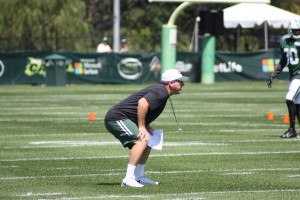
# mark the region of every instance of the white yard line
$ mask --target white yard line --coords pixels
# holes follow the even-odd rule
[[[227,175],[225,176],[229,175],[227,176],[236,175],[251,175],[255,173],[252,172],[234,172],[230,173],[225,173],[221,175]]]
[[[294,175],[290,175],[286,177],[290,178],[300,178],[300,174],[296,174]]]
[[[18,196],[21,197],[28,197],[43,196],[55,196],[62,195],[66,195],[66,193],[55,192],[47,193],[38,193],[28,192],[28,193],[20,195]]]
[[[209,173],[207,172],[222,173],[223,176],[225,172],[232,171],[231,175],[253,173],[253,171],[295,171],[300,170],[300,168],[280,168],[276,169],[272,168],[273,169],[240,169],[220,170],[182,170],[162,171],[148,171],[147,174],[173,174],[194,173]],[[41,179],[45,179],[52,178],[50,179],[57,178],[66,178],[87,177],[108,176],[118,176],[122,174],[126,171],[119,169],[115,170],[100,170],[104,173],[94,174],[79,174],[73,175],[75,174],[66,175],[46,176],[23,176],[17,177],[19,176],[8,177],[4,177],[0,178],[0,180],[12,180]],[[230,174],[229,172],[228,175]]]
[[[71,178],[82,177],[86,177],[103,176],[114,176],[122,174],[120,173],[105,173],[103,174],[86,174],[70,175],[65,175],[49,176],[31,176],[15,177],[8,177],[0,178],[0,180],[16,180],[33,179],[40,179],[57,178]]]
[[[0,166],[0,168],[17,168],[19,166]]]
[[[91,146],[103,146],[120,145],[120,142],[116,141],[117,140],[109,141],[78,141],[58,140],[53,141],[49,140],[50,141],[41,141],[29,142],[29,146],[15,146],[0,147],[0,149],[26,149],[47,148],[53,148],[70,147]],[[228,146],[232,145],[229,143],[248,143],[269,142],[281,142],[279,143],[286,142],[300,142],[300,140],[296,138],[294,139],[287,140],[283,140],[279,138],[280,139],[270,140],[239,140],[207,141],[201,141],[179,142],[164,142],[164,146]]]
[[[120,142],[115,140],[113,141],[68,141],[65,140],[61,141],[39,141],[31,142],[28,144],[33,146],[27,146],[7,147],[0,147],[0,149],[27,149],[46,148],[55,148],[70,147],[91,146],[105,146],[120,145]],[[215,142],[204,142],[196,141],[194,142],[166,142],[165,141],[164,146],[229,146],[230,144],[221,143]]]
[[[267,155],[288,154],[296,154],[300,153],[300,151],[276,151],[274,152],[218,152],[198,153],[189,153],[169,154],[153,154],[149,156],[152,157],[172,157],[191,156],[198,156],[219,155]],[[128,158],[128,154],[123,156],[105,156],[85,157],[63,157],[43,158],[28,158],[4,159],[0,159],[0,162],[8,162],[27,161],[37,161],[58,160],[82,160],[103,159],[107,159],[124,158]]]
[[[300,192],[300,189],[288,189],[286,190],[246,190],[226,191],[222,191],[202,192],[180,193],[167,194],[163,193],[152,195],[103,195],[95,196],[77,197],[73,197],[67,198],[69,197],[59,198],[62,200],[75,200],[96,199],[110,199],[114,198],[127,199],[131,199],[135,198],[140,199],[146,199],[157,198],[161,196],[164,199],[171,199],[178,198],[178,196],[188,196],[184,199],[206,199],[205,197],[199,197],[199,195],[207,195],[232,194],[236,194],[257,193],[281,193]],[[183,200],[182,197],[178,199]],[[196,196],[195,197],[195,198],[192,197]],[[46,200],[48,199],[43,199]]]
[[[117,141],[104,141],[100,142],[96,141],[69,141],[63,140],[61,141],[43,141],[31,142],[28,144],[37,145],[43,144],[41,145],[47,144],[64,145],[76,145],[80,146],[82,145],[84,146],[89,145],[93,146],[95,145],[100,146],[104,145],[105,146],[116,145],[121,143]]]
[[[6,134],[8,135],[2,134],[1,133],[0,138],[6,138],[29,137],[48,137],[67,136],[81,136],[92,135],[111,134],[108,132],[98,132],[94,133],[66,133],[46,134],[40,133],[34,134]],[[276,131],[284,131],[287,129],[283,128],[273,129],[265,128],[267,129],[234,129],[236,130],[228,129],[229,130],[225,129],[216,131],[217,130],[185,130],[182,132],[187,133],[206,133],[225,132],[267,132],[272,132],[276,133]],[[252,140],[255,141],[284,141],[278,137],[278,140]],[[170,132],[167,133],[171,133],[171,130]],[[285,140],[288,141],[290,140]]]
[[[0,135],[0,138],[7,138],[28,137],[51,137],[72,136],[90,136],[95,135],[110,134],[107,132],[100,132],[96,133],[64,133],[48,134],[39,133],[35,134],[10,134],[6,135],[4,134]]]
[[[162,171],[164,172],[158,171],[149,171],[146,173],[153,174],[162,174],[160,173],[166,174],[170,174],[187,173],[205,173],[210,172],[221,173],[225,174],[224,172],[235,174],[240,173],[240,174],[247,173],[252,173],[256,171],[295,171],[300,170],[300,168],[255,168],[251,169],[231,169],[221,170],[223,169],[217,170],[185,170],[167,171]]]

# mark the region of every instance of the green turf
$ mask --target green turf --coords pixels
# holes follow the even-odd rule
[[[181,95],[172,97],[177,118],[183,131],[178,133],[176,123],[169,102],[164,112],[152,125],[155,129],[164,129],[164,146],[162,152],[153,150],[146,169],[150,178],[160,182],[159,186],[146,186],[142,188],[121,188],[120,183],[125,174],[129,151],[125,149],[104,129],[103,118],[107,110],[114,104],[145,85],[74,85],[63,87],[18,86],[0,86],[0,199],[69,199],[73,200],[100,199],[173,199],[181,200],[202,199],[229,199],[236,200],[247,199],[294,200],[300,197],[300,139],[282,139],[278,137],[289,127],[281,121],[287,112],[285,101],[287,82],[276,82],[272,89],[268,89],[265,82],[241,82],[237,83],[219,83],[208,85],[187,83]],[[274,112],[275,121],[267,121],[268,111]],[[96,121],[87,121],[90,112],[95,112]]]

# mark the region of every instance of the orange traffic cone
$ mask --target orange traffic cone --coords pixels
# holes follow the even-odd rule
[[[274,116],[273,112],[269,111],[271,112],[268,112],[268,120],[274,120]]]
[[[289,121],[289,115],[288,114],[284,114],[283,119],[283,123],[289,123],[290,119]]]
[[[90,121],[95,121],[96,120],[95,113],[94,112],[90,112],[88,119]]]

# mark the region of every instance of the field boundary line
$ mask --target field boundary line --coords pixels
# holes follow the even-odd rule
[[[273,190],[243,190],[225,191],[197,192],[186,193],[166,194],[160,193],[156,194],[142,195],[103,195],[99,196],[79,197],[65,197],[60,199],[67,200],[76,200],[95,199],[103,199],[118,198],[122,199],[133,198],[145,198],[149,199],[153,198],[157,198],[157,196],[161,196],[165,197],[167,196],[173,199],[172,197],[174,196],[178,197],[179,196],[188,196],[189,199],[193,197],[195,195],[202,195],[229,194],[233,194],[252,193],[274,193],[293,192],[300,192],[300,189],[285,189],[279,190],[281,189],[277,189]],[[205,199],[205,197],[201,197],[197,196],[197,198]],[[47,200],[49,199],[45,199],[43,200]]]
[[[242,175],[244,175],[240,173],[250,173],[256,171],[293,171],[300,170],[300,168],[280,168],[274,169],[275,168],[266,169],[262,169],[240,169],[220,170],[181,170],[161,171],[149,171],[146,173],[151,174],[171,174],[192,173],[205,173],[209,172],[216,173],[222,173],[226,172],[227,173],[232,172],[239,173]],[[92,174],[71,174],[67,175],[67,174],[63,175],[47,176],[24,176],[20,177],[14,176],[16,177],[4,177],[0,178],[0,180],[12,180],[33,179],[37,179],[58,178],[71,178],[82,177],[87,176],[85,177],[105,176],[116,176],[120,175],[124,173],[124,170],[119,169],[117,170],[102,170],[106,173]],[[294,174],[292,177],[295,178]],[[220,174],[223,175],[225,174]],[[234,174],[237,175],[239,174]]]
[[[154,154],[149,156],[152,157],[172,157],[191,156],[199,156],[218,155],[267,155],[286,154],[295,154],[300,153],[300,151],[284,151],[280,152],[276,151],[278,152],[218,152],[198,153],[189,153],[169,154]],[[7,162],[26,161],[38,161],[57,160],[83,160],[102,159],[107,159],[124,158],[128,158],[128,154],[123,156],[109,156],[81,157],[66,157],[46,158],[29,158],[5,159],[1,159],[0,162]]]

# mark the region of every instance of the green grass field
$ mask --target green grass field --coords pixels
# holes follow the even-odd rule
[[[158,186],[147,186],[140,188],[119,187],[125,174],[129,151],[123,148],[113,136],[106,131],[103,121],[106,111],[114,104],[145,85],[75,85],[63,87],[17,86],[0,86],[0,199],[66,199],[75,200],[98,199],[157,199],[196,200],[203,199],[220,200],[227,199],[238,200],[245,199],[294,200],[300,198],[300,139],[283,139],[279,137],[289,126],[283,123],[283,115],[287,113],[285,102],[287,82],[275,82],[272,89],[268,89],[265,82],[241,82],[237,83],[219,83],[208,85],[187,83],[181,94],[172,98],[178,120],[183,131],[178,132],[170,104],[168,103],[163,114],[152,125],[155,129],[164,129],[164,146],[162,152],[153,150],[146,169],[150,178],[160,182]],[[268,111],[274,112],[275,121],[267,121]],[[95,112],[96,121],[87,121],[90,112]]]

